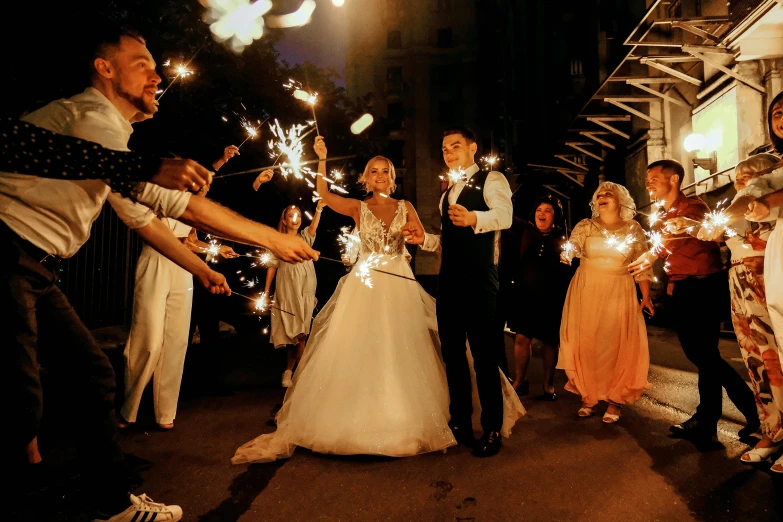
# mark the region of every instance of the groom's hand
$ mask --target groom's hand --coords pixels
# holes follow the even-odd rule
[[[448,214],[452,222],[455,226],[466,227],[474,227],[477,222],[476,212],[468,211],[463,205],[453,204],[449,206]]]
[[[408,222],[403,226],[401,230],[404,238],[407,243],[412,244],[423,245],[425,237],[423,228],[419,227],[416,223]]]

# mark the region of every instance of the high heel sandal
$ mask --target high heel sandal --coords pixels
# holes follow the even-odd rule
[[[767,461],[771,462],[771,458],[779,449],[779,444],[773,444],[772,446],[761,448],[753,448],[742,455],[740,459],[743,463],[749,464],[753,464]],[[779,464],[782,459],[778,459]]]
[[[770,471],[774,473],[783,474],[783,455],[780,456],[770,469]],[[777,467],[779,469],[774,469]]]
[[[613,424],[618,422],[621,416],[622,407],[618,405],[614,405],[619,409],[617,414],[611,414],[607,412],[603,415],[602,421],[607,424]]]
[[[578,410],[577,415],[580,417],[585,418],[589,417],[593,415],[593,408],[591,407],[583,406]]]

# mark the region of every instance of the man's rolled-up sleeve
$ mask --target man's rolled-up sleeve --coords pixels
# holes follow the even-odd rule
[[[185,211],[193,194],[188,192],[172,190],[164,188],[152,183],[143,183],[133,192],[132,197],[135,201],[149,208],[156,216],[178,219]]]

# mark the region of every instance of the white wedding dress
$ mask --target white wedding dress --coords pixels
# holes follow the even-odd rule
[[[413,279],[413,274],[405,257],[405,244],[400,230],[407,220],[406,204],[401,200],[388,230],[362,201],[359,226],[360,245],[358,261],[350,273],[340,280],[333,295],[315,319],[306,350],[276,418],[277,431],[260,436],[240,447],[232,459],[232,463],[267,462],[291,456],[297,445],[319,453],[348,455],[359,454],[402,457],[440,450],[456,444],[449,427],[449,397],[444,368],[439,353],[434,299],[416,282],[391,275],[395,274]],[[525,411],[507,379],[502,377],[504,385],[504,436],[508,436],[514,423]],[[387,273],[369,269],[370,286],[362,275],[368,263]],[[474,382],[474,420],[480,414]]]

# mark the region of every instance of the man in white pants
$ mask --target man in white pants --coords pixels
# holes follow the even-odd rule
[[[140,255],[136,271],[133,311],[130,333],[124,350],[125,368],[125,395],[118,422],[119,428],[126,428],[136,420],[143,393],[149,381],[153,378],[153,399],[155,418],[159,427],[164,430],[173,429],[188,343],[193,294],[193,279],[191,274],[145,243]],[[169,217],[162,220],[177,238],[193,250],[204,250],[195,245],[191,245],[186,241],[193,228]],[[223,157],[212,164],[215,171],[238,152],[238,148],[232,145],[225,148]],[[224,245],[220,247],[220,255],[227,257],[237,257],[232,248]],[[204,197],[209,187],[205,186],[198,194]]]

